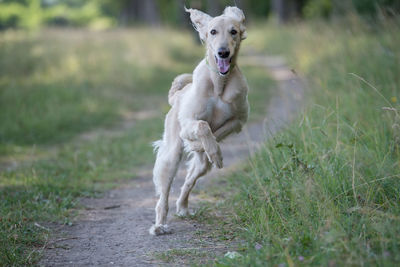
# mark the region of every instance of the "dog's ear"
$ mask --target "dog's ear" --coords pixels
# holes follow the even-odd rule
[[[187,9],[185,6],[185,11],[189,13],[190,13],[190,18],[194,27],[196,31],[198,31],[201,41],[205,41],[207,36],[207,30],[208,24],[212,17],[207,14],[196,9],[191,9],[193,8]]]
[[[230,17],[236,20],[240,23],[240,26],[241,40],[243,40],[247,38],[247,34],[245,24],[244,26],[245,21],[245,17],[243,11],[240,9],[236,7],[229,6],[224,9],[223,15]]]

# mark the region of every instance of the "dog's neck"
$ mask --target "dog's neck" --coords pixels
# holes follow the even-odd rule
[[[218,67],[215,61],[214,55],[208,50],[206,56],[206,64],[210,65],[209,66],[209,69],[210,77],[214,87],[214,94],[218,96],[221,96],[224,92],[225,87],[230,76],[233,70],[236,66],[236,56],[237,56],[236,52],[232,59],[230,71],[225,75],[221,75],[218,70]]]

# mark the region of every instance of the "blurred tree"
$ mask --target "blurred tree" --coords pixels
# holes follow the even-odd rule
[[[246,18],[250,18],[254,16],[259,18],[266,17],[270,14],[271,4],[271,2],[269,1],[249,0],[245,0],[247,1],[237,1],[238,6],[242,8],[245,12],[246,16]]]
[[[308,19],[309,18],[327,18],[332,14],[333,8],[333,4],[331,0],[309,0],[305,5],[302,11],[304,18]]]
[[[394,16],[399,15],[400,11],[400,0],[350,0],[346,1],[340,0],[307,0],[302,12],[305,18],[325,17],[326,18],[332,16],[342,16],[349,13],[353,13],[369,17],[374,20],[379,12],[385,16]]]
[[[97,28],[107,28],[117,25],[131,25],[137,23],[156,25],[163,23],[187,27],[190,23],[187,15],[182,6],[200,9],[207,12],[213,16],[220,14],[226,5],[236,5],[244,10],[247,20],[254,18],[267,18],[272,11],[277,14],[278,19],[281,23],[285,23],[295,18],[327,18],[333,16],[341,16],[348,13],[356,13],[375,20],[378,14],[388,17],[397,16],[400,12],[400,0],[276,0],[0,0],[0,29],[5,29],[10,27],[32,29],[45,25],[60,26],[85,26]]]
[[[174,25],[185,26],[190,25],[188,19],[189,17],[184,10],[185,2],[187,1],[183,0],[157,0],[158,8],[160,12],[160,18],[163,23],[173,24]]]
[[[360,14],[370,16],[374,16],[380,11],[384,12],[386,15],[397,14],[400,12],[400,0],[352,0],[352,2],[356,11]]]
[[[306,0],[272,0],[272,8],[274,12],[278,17],[278,21],[281,23],[286,23],[295,18],[301,17],[303,8],[306,2]]]
[[[207,13],[212,16],[216,16],[219,15],[222,8],[221,5],[221,1],[211,0],[207,0]]]
[[[132,22],[137,22],[144,23],[152,25],[156,25],[160,23],[160,17],[159,13],[158,4],[155,0],[145,0],[147,1],[139,0],[125,0],[121,2],[123,2],[122,9],[120,13],[120,24],[125,25],[129,24]]]
[[[180,26],[181,25],[186,25],[189,21],[189,14],[186,14],[185,10],[184,12],[185,0],[178,0],[176,1],[177,3],[176,11],[177,13],[177,20]]]

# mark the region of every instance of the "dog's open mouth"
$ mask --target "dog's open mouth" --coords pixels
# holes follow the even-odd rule
[[[220,58],[216,56],[215,57],[216,63],[219,71],[221,75],[225,75],[229,72],[230,68],[230,66],[232,58]]]

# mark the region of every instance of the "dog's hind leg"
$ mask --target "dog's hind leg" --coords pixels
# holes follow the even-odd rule
[[[155,184],[157,195],[159,195],[159,199],[157,203],[155,208],[156,216],[155,224],[150,229],[150,234],[159,235],[168,233],[166,222],[169,207],[168,206],[168,201],[170,189],[173,179],[176,174],[179,164],[181,157],[181,149],[180,145],[176,144],[167,146],[167,144],[163,142],[159,150],[155,164],[153,172],[153,180]]]
[[[185,179],[184,185],[182,186],[180,195],[176,203],[177,209],[177,214],[181,216],[186,216],[188,213],[188,203],[189,195],[197,180],[199,178],[204,175],[210,170],[212,166],[204,152],[193,152],[193,156],[190,161],[187,175]]]
[[[154,225],[149,230],[150,234],[156,235],[160,235],[169,233],[166,223],[168,211],[168,201],[171,184],[176,174],[181,158],[183,148],[182,147],[182,142],[178,135],[179,130],[175,129],[176,123],[171,112],[166,117],[166,127],[163,140],[158,142],[159,147],[156,160],[153,171],[153,179],[155,186],[157,195],[159,195],[159,199],[156,205],[155,211],[156,213],[156,220]]]

